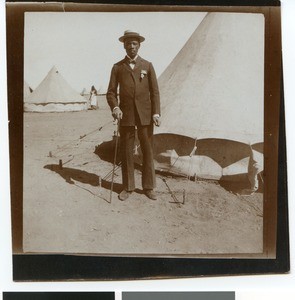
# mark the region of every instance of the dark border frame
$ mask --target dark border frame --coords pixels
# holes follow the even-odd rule
[[[265,88],[265,95],[270,94],[280,99],[265,116],[265,137],[269,138],[267,133],[275,131],[275,135],[279,140],[278,163],[277,174],[272,175],[278,180],[274,182],[274,191],[277,191],[277,202],[264,200],[264,205],[268,207],[264,220],[264,240],[268,254],[275,254],[275,259],[264,258],[260,259],[233,259],[191,258],[113,257],[66,255],[40,255],[22,254],[22,239],[23,235],[22,224],[22,198],[23,186],[22,175],[23,147],[23,105],[22,101],[23,75],[23,49],[24,11],[60,11],[60,5],[56,3],[49,3],[45,9],[32,4],[11,3],[7,8],[7,37],[14,37],[7,40],[8,97],[10,144],[10,157],[13,247],[13,279],[18,281],[29,280],[61,280],[72,279],[76,280],[147,279],[185,277],[191,277],[203,275],[226,275],[249,274],[283,273],[288,272],[290,267],[289,250],[288,217],[286,153],[283,86],[282,67],[271,71],[271,67],[265,64],[266,80],[277,83],[274,89],[269,83]],[[279,9],[279,1],[197,1],[189,1],[149,1],[149,4],[165,5],[172,4],[182,8],[183,4],[190,5],[206,5],[206,9],[213,9],[217,2],[225,6],[231,2],[231,6],[239,4],[238,6],[253,5],[258,8],[262,6],[271,6],[263,9]],[[281,54],[276,50],[266,52],[266,61],[275,60],[276,66],[280,66]],[[272,26],[273,31],[265,33],[272,39],[274,34],[274,40],[280,39],[280,26],[276,27]],[[276,151],[277,146],[273,138],[268,145],[268,151]],[[123,1],[99,1],[99,3],[118,4]],[[76,11],[75,5],[69,4],[68,11]],[[280,126],[274,125],[274,120],[278,119],[280,113]],[[266,199],[276,197],[270,190]],[[138,2],[136,4],[147,4],[146,0]],[[127,5],[136,1],[124,1]],[[268,21],[273,22],[271,13]],[[277,26],[280,20],[274,18]],[[266,32],[270,25],[266,24]]]
[[[76,292],[47,292],[49,291],[43,292],[27,292],[19,291],[17,292],[3,292],[3,300],[115,300],[115,293],[113,292]]]

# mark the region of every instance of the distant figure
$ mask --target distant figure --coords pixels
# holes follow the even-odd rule
[[[92,109],[96,110],[98,108],[97,103],[97,91],[93,85],[91,88],[90,95],[90,99],[89,97],[90,103],[90,109]]]

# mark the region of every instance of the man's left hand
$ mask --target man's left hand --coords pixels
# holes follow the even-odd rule
[[[161,123],[161,119],[159,115],[154,115],[153,117],[153,121],[156,126],[159,127]]]

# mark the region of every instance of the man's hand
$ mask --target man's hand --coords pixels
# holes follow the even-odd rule
[[[153,121],[156,126],[159,127],[161,123],[161,119],[159,115],[153,115]]]
[[[113,110],[112,115],[116,120],[118,120],[122,119],[123,115],[123,113],[119,107],[115,107]]]

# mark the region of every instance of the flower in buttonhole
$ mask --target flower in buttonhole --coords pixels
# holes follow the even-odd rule
[[[141,70],[140,77],[142,79],[147,75],[147,71],[145,70]]]

